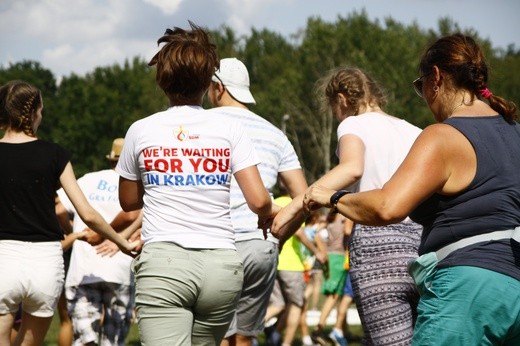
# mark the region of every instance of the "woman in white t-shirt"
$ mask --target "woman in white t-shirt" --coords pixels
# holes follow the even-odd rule
[[[357,68],[344,67],[333,70],[319,82],[319,91],[322,96],[324,108],[331,109],[340,123],[337,130],[339,164],[315,183],[338,191],[330,201],[333,208],[340,197],[349,192],[365,191],[382,187],[390,178],[402,162],[421,130],[405,121],[385,113],[382,109],[386,103],[386,97],[379,85],[369,75]],[[412,279],[407,272],[407,262],[417,256],[422,227],[408,219],[397,224],[378,227],[356,224],[352,235],[349,240],[350,262],[350,271],[355,300],[364,330],[364,345],[401,345],[410,343],[416,318],[416,311],[419,295]],[[284,240],[287,236],[284,225],[297,215],[302,208],[303,194],[279,213],[274,221],[272,232]]]
[[[259,215],[260,221],[267,219],[273,214],[271,199],[262,182],[256,166],[258,162],[251,142],[238,122],[233,122],[215,112],[206,111],[200,106],[219,62],[215,47],[204,30],[191,23],[191,30],[170,29],[157,41],[164,44],[149,64],[156,65],[156,81],[169,99],[170,108],[137,121],[129,128],[116,171],[120,174],[120,202],[125,211],[143,208],[142,240],[144,244],[142,251],[134,263],[136,283],[136,307],[142,345],[218,345],[228,329],[242,288],[243,273],[240,259],[236,251],[229,209],[229,194],[231,175],[235,177],[252,211]]]

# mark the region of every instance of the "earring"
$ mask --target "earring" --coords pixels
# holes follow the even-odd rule
[[[433,91],[437,93],[439,91],[439,87],[437,85],[433,87]]]

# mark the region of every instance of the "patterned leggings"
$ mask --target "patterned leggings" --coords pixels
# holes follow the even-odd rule
[[[350,271],[355,301],[364,331],[363,345],[410,345],[417,314],[417,307],[419,299],[419,294],[412,279],[407,272],[407,264],[409,260],[416,258],[422,230],[422,226],[411,222],[401,222],[401,223],[380,227],[356,225],[354,232],[349,241],[350,261],[351,265]]]

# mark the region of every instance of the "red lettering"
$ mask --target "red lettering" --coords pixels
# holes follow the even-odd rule
[[[170,162],[170,168],[171,172],[183,172],[182,167],[182,160],[178,159],[171,159]]]
[[[192,165],[194,169],[194,173],[195,172],[197,173],[199,170],[199,166],[202,159],[200,158],[196,159],[190,158],[189,160]]]
[[[152,170],[152,166],[153,160],[151,159],[145,159],[144,162],[145,170],[148,171]]]

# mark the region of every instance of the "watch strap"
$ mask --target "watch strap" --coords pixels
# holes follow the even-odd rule
[[[337,204],[342,197],[347,194],[351,192],[350,191],[344,190],[339,190],[337,191],[331,195],[330,199],[330,203],[333,208],[337,208]]]

